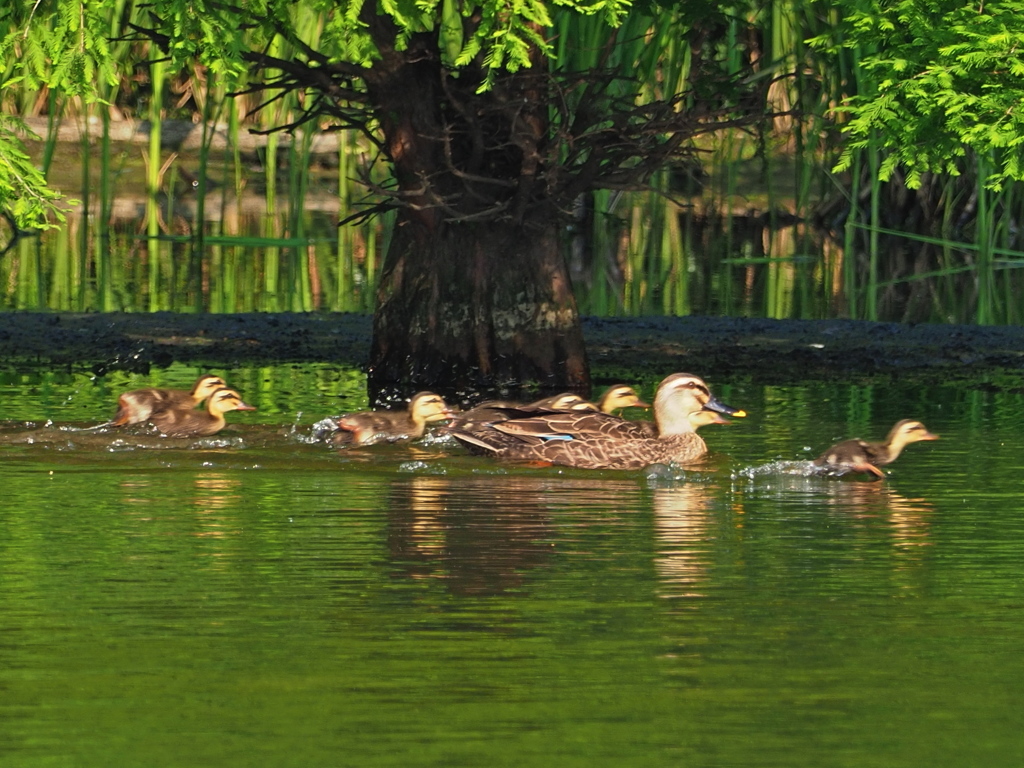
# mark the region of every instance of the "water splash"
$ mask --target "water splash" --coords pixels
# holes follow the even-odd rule
[[[422,461],[415,460],[401,463],[398,468],[398,472],[435,475],[446,475],[448,470],[444,467]]]
[[[744,479],[753,480],[760,477],[781,476],[812,477],[820,477],[839,476],[833,468],[817,465],[811,460],[777,460],[764,464],[748,466],[732,471],[731,479]]]

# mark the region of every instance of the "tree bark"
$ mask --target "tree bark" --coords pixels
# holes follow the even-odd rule
[[[589,392],[589,371],[577,308],[562,252],[557,221],[531,221],[519,226],[507,223],[444,223],[430,233],[408,217],[400,217],[382,274],[375,317],[369,379],[370,396],[378,403],[425,388],[460,399],[474,394],[530,387]]]

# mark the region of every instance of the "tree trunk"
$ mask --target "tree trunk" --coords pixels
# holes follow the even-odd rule
[[[369,384],[371,400],[379,403],[426,388],[454,398],[531,386],[547,389],[589,391],[589,372],[576,303],[561,250],[557,220],[528,221],[521,225],[506,222],[464,223],[445,222],[429,230],[411,216],[399,216],[381,279],[374,325]]]
[[[451,397],[522,388],[589,390],[589,374],[578,313],[561,247],[558,206],[537,181],[548,136],[547,105],[532,74],[505,75],[488,90],[479,91],[481,79],[465,71],[455,78],[441,67],[436,35],[415,35],[403,49],[391,45],[395,29],[379,16],[366,16],[382,54],[364,76],[397,185],[398,216],[379,286],[370,365],[369,391],[372,402],[382,403],[426,388]]]

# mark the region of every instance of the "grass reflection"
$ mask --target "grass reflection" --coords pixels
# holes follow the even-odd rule
[[[566,245],[581,312],[597,316],[708,315],[806,319],[848,317],[908,322],[1018,322],[1021,281],[1017,251],[999,251],[1003,260],[975,263],[975,245],[885,230],[885,246],[870,259],[852,239],[840,245],[833,234],[802,223],[772,226],[771,217],[694,212],[664,198],[634,193],[615,197],[619,210],[594,217],[593,232]],[[109,221],[96,226],[72,216],[64,228],[19,241],[0,262],[0,309],[75,312],[355,312],[372,313],[377,280],[393,214],[356,225],[336,226],[350,200],[325,187],[309,189],[301,183],[301,197],[289,198],[289,210],[276,210],[272,196],[251,193],[208,196],[200,207],[191,193],[166,202],[161,232],[145,237],[137,226],[145,202],[126,199],[112,206]],[[598,196],[599,204],[614,205],[607,197]]]

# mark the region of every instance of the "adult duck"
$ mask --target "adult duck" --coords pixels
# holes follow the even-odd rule
[[[114,417],[106,426],[119,426],[143,423],[150,420],[152,415],[168,409],[191,410],[202,404],[214,391],[228,387],[221,377],[207,374],[199,377],[191,390],[166,389],[162,388],[144,388],[123,393],[119,396],[117,412]]]
[[[450,430],[454,437],[472,450],[510,459],[531,460],[581,468],[636,469],[655,463],[692,463],[707,453],[707,446],[695,430],[691,417],[703,410],[742,417],[745,413],[722,403],[713,396],[705,382],[692,374],[678,373],[666,378],[658,387],[653,406],[657,435],[641,423],[628,421],[613,415],[590,411],[510,414],[506,420],[465,429],[456,425]]]
[[[937,440],[939,436],[932,433],[920,422],[912,420],[901,420],[894,425],[884,442],[869,442],[855,438],[838,443],[821,454],[814,462],[818,466],[828,467],[830,473],[839,475],[855,472],[871,474],[878,478],[884,478],[884,473],[878,468],[894,462],[906,446],[913,442]]]
[[[206,411],[189,408],[169,408],[152,414],[149,419],[163,435],[178,437],[213,436],[225,427],[226,421],[224,414],[231,411],[255,411],[256,408],[245,403],[236,391],[222,387],[209,396]]]
[[[350,444],[360,446],[370,445],[383,442],[394,442],[422,437],[428,424],[451,418],[454,414],[439,395],[429,392],[421,392],[414,395],[405,411],[371,411],[348,414],[338,419],[337,426],[340,431],[331,438],[334,444]]]

